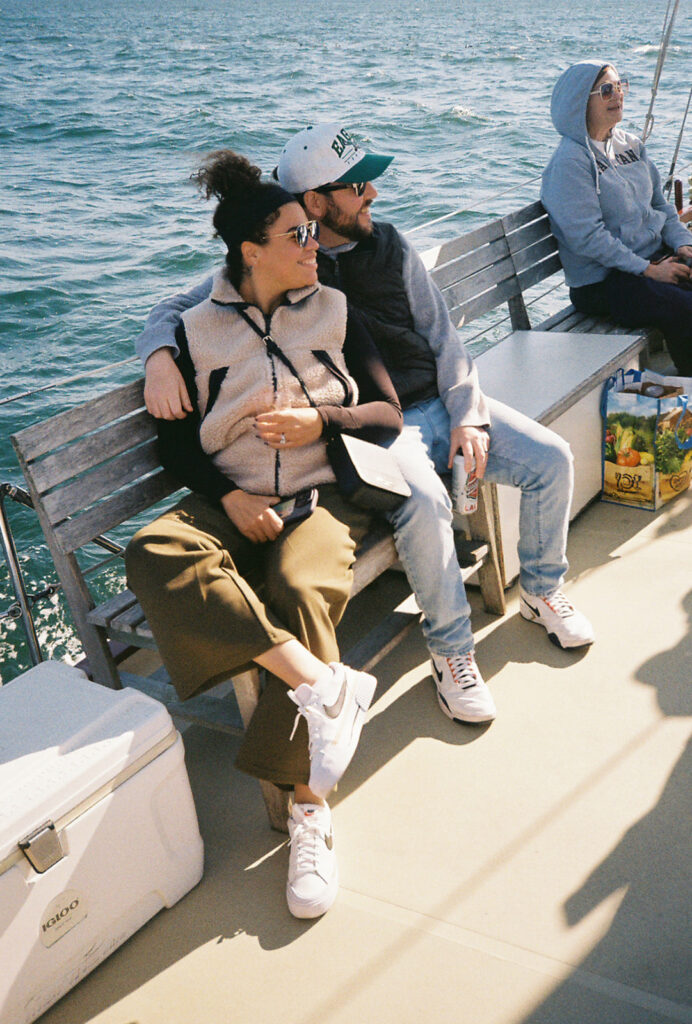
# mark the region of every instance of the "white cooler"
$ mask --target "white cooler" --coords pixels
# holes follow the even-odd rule
[[[203,869],[203,847],[184,761],[182,740],[164,706],[132,689],[114,691],[88,681],[82,672],[61,663],[48,661],[0,689],[0,1024],[30,1024],[162,908],[172,906],[200,880]]]

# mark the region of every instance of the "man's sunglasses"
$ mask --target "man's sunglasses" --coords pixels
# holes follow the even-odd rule
[[[351,183],[339,183],[327,184],[314,189],[315,192],[324,194],[336,191],[348,189],[353,189],[357,197],[362,197],[366,189],[368,182],[353,182]]]
[[[616,82],[604,82],[588,95],[599,95],[603,100],[607,100],[611,98],[615,90],[621,93],[624,97],[629,91],[629,82],[626,77]]]
[[[299,248],[304,248],[307,244],[309,238],[316,240],[319,238],[319,224],[317,220],[312,220],[306,223],[300,224],[286,232],[271,235],[270,238],[282,237],[292,235]]]

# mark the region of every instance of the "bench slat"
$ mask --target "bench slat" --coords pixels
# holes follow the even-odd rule
[[[180,489],[180,484],[163,470],[122,491],[80,516],[66,521],[55,527],[54,534],[60,549],[66,553],[72,552],[95,537],[125,522],[140,512],[148,508]]]
[[[140,628],[145,622],[145,614],[137,602],[111,619],[110,628],[116,631],[127,633],[138,633]]]
[[[552,234],[548,220],[545,218],[541,220],[533,222],[521,228],[507,236],[508,247],[513,254],[517,253],[539,241],[548,238],[555,238]]]
[[[557,252],[557,242],[552,235],[518,251],[513,254],[513,259],[516,270],[518,274],[541,261],[547,257]]]
[[[107,600],[92,610],[88,616],[88,620],[93,624],[103,627],[107,627],[113,618],[121,613],[133,605],[137,603],[137,598],[131,590],[125,589]]]
[[[156,424],[146,411],[142,411],[132,416],[119,420],[95,433],[91,433],[72,444],[68,450],[64,448],[31,465],[31,473],[36,487],[41,494],[103,463],[114,456],[140,445],[156,435]]]
[[[465,235],[459,236],[447,242],[441,244],[437,249],[433,250],[433,257],[432,262],[426,262],[427,269],[431,270],[474,250],[481,246],[503,237],[502,223],[496,220],[482,226]]]
[[[509,250],[506,239],[502,238],[477,250],[471,252],[435,270],[431,276],[443,294],[448,287],[480,271],[493,266],[500,258],[509,256]]]
[[[44,504],[52,523],[56,523],[75,513],[86,509],[123,486],[141,478],[154,471],[160,466],[160,462],[156,440],[152,440],[135,450],[128,450],[109,462],[45,497]]]
[[[469,323],[481,315],[495,308],[502,303],[513,297],[521,294],[517,277],[511,277],[501,282],[484,294],[469,301],[461,303],[450,309],[450,315],[453,321],[459,326]]]
[[[13,436],[13,443],[21,449],[24,459],[30,461],[54,450],[58,447],[111,422],[115,418],[119,418],[143,406],[143,396],[144,380],[139,379],[39,423],[29,427]]]
[[[509,234],[515,231],[519,228],[533,221],[538,220],[543,217],[547,219],[547,213],[541,201],[539,200],[517,211],[511,213],[502,218],[502,223],[505,233]]]
[[[499,260],[491,267],[487,268],[480,273],[472,276],[446,289],[444,295],[447,306],[457,306],[482,296],[488,292],[493,286],[501,282],[516,278],[512,257],[508,256],[506,258]],[[503,299],[498,299],[497,305]]]
[[[558,255],[556,254],[522,272],[518,276],[521,291],[524,292],[533,285],[537,284],[561,270],[562,266]]]

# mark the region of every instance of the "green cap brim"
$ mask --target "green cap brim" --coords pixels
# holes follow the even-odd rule
[[[350,168],[345,174],[338,178],[338,182],[349,183],[374,180],[384,172],[394,158],[393,156],[386,156],[371,154],[367,154],[357,163]]]

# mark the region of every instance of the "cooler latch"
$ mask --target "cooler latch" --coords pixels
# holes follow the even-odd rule
[[[64,853],[58,833],[53,822],[49,820],[41,825],[17,844],[37,873],[44,873],[64,857]]]

